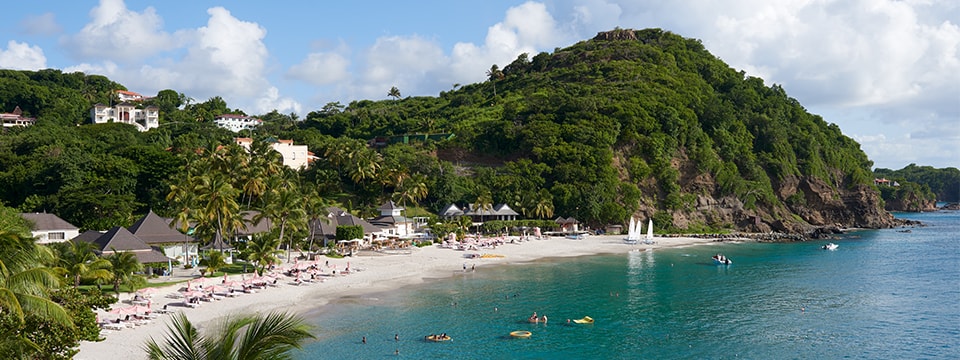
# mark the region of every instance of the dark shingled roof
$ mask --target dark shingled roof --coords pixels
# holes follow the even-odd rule
[[[79,235],[70,241],[82,241],[90,243],[94,243],[99,237],[103,235],[101,232],[93,230],[87,230]]]
[[[158,215],[151,210],[130,227],[129,231],[148,244],[181,243],[194,241],[191,237],[169,227],[168,221]]]
[[[152,248],[125,228],[118,226],[113,228],[106,233],[100,236],[95,242],[98,249],[102,252],[125,251],[148,250]]]
[[[246,211],[243,216],[244,220],[244,228],[237,230],[237,235],[250,235],[259,233],[270,232],[271,222],[269,218],[264,218],[256,225],[253,220],[256,216],[261,213],[258,211]]]
[[[324,237],[333,238],[336,233],[336,227],[340,225],[360,225],[363,229],[365,234],[380,232],[381,228],[377,227],[372,224],[341,209],[336,207],[329,207],[327,210],[326,222],[322,219],[318,220],[311,220],[310,225],[314,231],[314,238]]]
[[[160,252],[154,249],[148,245],[142,240],[125,228],[117,226],[113,228],[109,231],[101,236],[94,242],[98,249],[101,256],[108,256],[118,252],[128,251],[134,254],[140,263],[153,263],[166,262],[171,259]]]
[[[20,213],[21,217],[31,222],[32,230],[37,231],[64,230],[78,230],[78,227],[71,224],[60,218],[54,214],[42,213]]]

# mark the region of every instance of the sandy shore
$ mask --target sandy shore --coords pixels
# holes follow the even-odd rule
[[[656,238],[654,244],[625,245],[622,236],[588,236],[583,241],[556,237],[544,240],[533,240],[499,246],[495,249],[482,249],[478,251],[460,251],[433,246],[413,249],[409,253],[388,255],[372,254],[339,259],[322,258],[321,262],[329,261],[331,268],[344,269],[348,263],[355,271],[350,274],[326,277],[324,282],[296,286],[291,278],[280,278],[278,287],[270,287],[253,294],[245,294],[212,302],[206,302],[195,308],[181,307],[182,300],[169,298],[165,295],[177,292],[184,284],[161,288],[152,296],[151,305],[156,310],[169,303],[168,309],[186,314],[192,323],[202,328],[211,321],[227,315],[281,310],[302,313],[321,306],[341,297],[380,292],[422,282],[426,279],[441,277],[462,270],[464,266],[481,268],[501,264],[526,262],[544,258],[565,257],[627,252],[633,249],[652,249],[714,243],[714,239],[688,238]],[[131,328],[106,333],[104,342],[83,342],[75,359],[89,360],[102,359],[146,359],[143,344],[151,338],[161,339],[166,331],[169,315],[162,315],[151,323]],[[464,253],[498,254],[504,257],[469,259],[465,258]],[[100,312],[101,319],[116,319],[119,315]],[[219,283],[222,278],[205,280],[208,286]],[[121,301],[130,299],[131,295],[121,294]],[[114,307],[126,307],[130,304],[118,303]],[[234,275],[229,280],[240,280],[240,276]]]

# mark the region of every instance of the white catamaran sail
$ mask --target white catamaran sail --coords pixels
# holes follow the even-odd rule
[[[653,239],[653,224],[652,219],[650,219],[648,225],[646,237],[645,242],[650,243],[652,243]]]
[[[631,217],[628,230],[628,236],[624,240],[625,242],[630,243],[635,243],[640,240],[641,236],[641,231],[642,223],[636,220],[635,218]]]

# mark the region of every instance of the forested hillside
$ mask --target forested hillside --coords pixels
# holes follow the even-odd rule
[[[887,210],[896,211],[930,211],[936,209],[936,201],[949,202],[955,203],[960,201],[960,170],[953,168],[938,169],[928,166],[919,166],[911,164],[899,170],[881,168],[875,169],[875,176],[896,182],[898,186],[879,186]]]
[[[726,230],[808,232],[817,227],[885,227],[894,224],[872,183],[871,160],[838,127],[807,111],[782,88],[734,70],[706,51],[700,42],[657,29],[635,30],[617,29],[551,53],[523,54],[510,64],[491,66],[483,83],[457,85],[435,97],[401,97],[401,89],[383,89],[393,100],[330,103],[300,119],[294,114],[263,113],[264,127],[243,136],[289,138],[308,146],[320,159],[297,176],[299,183],[355,212],[368,215],[387,198],[435,212],[449,203],[481,205],[506,203],[528,218],[573,217],[591,226],[625,223],[631,215],[654,218],[657,231],[715,231]],[[132,221],[132,214],[151,208],[169,217],[177,212],[166,199],[172,185],[187,175],[187,149],[213,149],[235,135],[210,125],[213,116],[232,111],[220,97],[199,103],[171,89],[148,101],[161,107],[161,127],[142,134],[122,124],[64,126],[88,122],[89,107],[123,86],[99,77],[68,73],[3,71],[0,110],[10,112],[15,105],[41,120],[32,128],[7,130],[0,139],[0,195],[5,204],[27,211],[50,211],[89,229]],[[454,134],[450,140],[368,146],[369,139],[428,133]],[[61,80],[42,81],[42,74]],[[40,95],[45,91],[65,96]]]

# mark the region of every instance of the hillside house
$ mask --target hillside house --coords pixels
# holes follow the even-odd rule
[[[113,106],[109,106],[101,104],[96,104],[91,110],[90,116],[93,123],[98,124],[115,122],[133,125],[142,132],[159,127],[159,108],[151,105],[142,109],[138,108],[136,103],[130,102],[124,102]]]
[[[262,120],[257,118],[238,114],[222,114],[214,117],[214,123],[218,126],[236,133],[238,133],[244,130],[252,130],[258,127],[262,124]]]
[[[79,228],[73,225],[53,214],[43,213],[20,213],[21,217],[28,221],[31,226],[31,233],[38,244],[46,244],[60,242],[64,242],[76,237],[79,235]]]
[[[11,127],[23,127],[30,126],[36,123],[36,118],[26,117],[22,116],[22,111],[18,105],[11,113],[0,113],[0,122],[4,128]]]
[[[268,138],[263,141],[270,143],[272,148],[276,151],[280,153],[283,159],[283,164],[295,170],[300,170],[305,168],[317,158],[313,153],[309,151],[306,145],[294,145],[292,140],[279,140],[272,138]],[[234,138],[235,143],[249,150],[253,142],[253,138]]]

